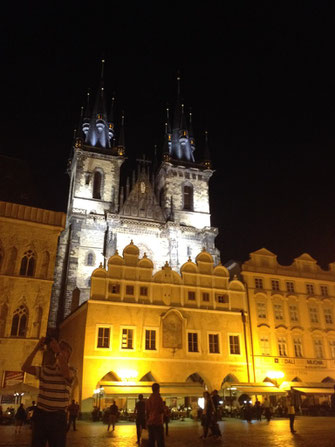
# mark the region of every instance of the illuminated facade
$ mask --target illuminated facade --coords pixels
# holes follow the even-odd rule
[[[65,225],[66,214],[62,213],[5,202],[0,202],[0,359],[0,376],[3,386],[17,383],[23,380],[23,373],[21,373],[21,366],[28,353],[32,351],[40,337],[46,334],[58,238]],[[31,376],[27,377],[29,384],[37,385],[37,380]]]
[[[183,105],[180,101],[178,78],[178,96],[172,123],[168,111],[162,162],[156,170],[148,160],[139,160],[137,172],[125,181],[125,187],[121,187],[121,167],[125,161],[124,116],[122,122],[117,144],[115,140],[114,116],[106,112],[104,87],[102,83],[92,108],[88,104],[82,115],[82,122],[74,143],[73,154],[69,167],[70,183],[66,228],[60,239],[50,317],[50,327],[55,327],[57,323],[70,313],[73,294],[80,293],[80,304],[89,298],[91,272],[102,262],[103,266],[116,249],[121,250],[132,239],[136,240],[141,256],[145,253],[152,259],[155,269],[160,269],[167,260],[173,269],[179,269],[186,261],[204,248],[213,256],[215,262],[219,262],[219,253],[215,246],[216,228],[211,227],[208,186],[212,173],[207,148],[202,161],[196,163],[194,158],[195,144],[192,128],[191,115],[186,119]]]
[[[310,255],[304,254],[294,260],[291,265],[285,266],[278,264],[276,255],[265,249],[261,249],[250,254],[250,259],[242,265],[242,275],[247,287],[248,305],[250,311],[251,329],[250,338],[252,342],[254,381],[259,383],[272,373],[278,376],[278,383],[288,389],[292,386],[299,389],[299,382],[316,386],[323,383],[330,383],[328,393],[332,393],[332,388],[335,381],[335,270],[335,263],[331,263],[327,271],[321,269]],[[315,394],[322,394],[320,388]]]
[[[132,409],[138,393],[151,394],[151,382],[158,381],[161,386],[161,393],[170,405],[183,403],[186,396],[195,401],[202,395],[204,389],[220,389],[226,375],[233,373],[242,381],[248,381],[245,338],[246,328],[242,313],[246,311],[244,285],[236,279],[230,280],[228,270],[220,264],[215,266],[212,255],[205,251],[200,252],[193,263],[190,259],[182,265],[179,274],[166,263],[161,269],[155,272],[153,263],[145,254],[141,257],[139,248],[131,242],[123,251],[122,257],[117,252],[109,258],[106,269],[101,266],[92,273],[90,299],[79,307],[73,302],[73,311],[60,326],[61,337],[69,341],[73,347],[72,363],[78,370],[78,387],[75,391],[75,398],[79,400],[82,412],[90,412],[94,403],[94,390],[104,387],[103,406],[108,405],[112,398],[116,398],[121,407]]]

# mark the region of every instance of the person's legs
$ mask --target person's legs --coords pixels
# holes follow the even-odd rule
[[[294,414],[290,414],[289,416],[290,420],[290,429],[293,434],[295,432],[294,428],[294,424],[295,416]]]
[[[136,427],[137,439],[137,443],[140,444],[141,434],[141,428],[142,428],[139,422],[137,420],[136,422]]]
[[[168,421],[166,421],[165,424],[165,433],[167,437],[168,435]]]
[[[49,447],[65,447],[66,443],[67,424],[65,412],[53,412],[48,415],[48,422],[47,426],[48,432],[48,439]]]
[[[150,425],[148,425],[148,436],[149,434],[148,441],[148,446],[151,447],[155,447],[155,435],[154,426]]]
[[[76,416],[73,416],[73,430],[76,431]]]
[[[164,426],[162,425],[158,425],[160,426],[155,426],[155,438],[157,442],[157,447],[165,447],[164,430]]]
[[[44,413],[46,413],[38,409],[35,409],[34,420],[32,426],[32,430],[31,447],[45,447],[47,442],[47,429],[46,424],[47,422],[46,417]]]

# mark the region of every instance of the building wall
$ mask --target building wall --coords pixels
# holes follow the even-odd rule
[[[104,379],[110,372],[114,375],[119,386],[116,396],[123,393],[122,389],[127,389],[128,395],[134,397],[148,375],[161,384],[173,383],[177,389],[183,390],[193,374],[198,374],[209,389],[219,389],[226,375],[232,373],[242,381],[248,381],[244,334],[241,310],[245,310],[245,293],[243,285],[237,280],[230,281],[228,271],[222,265],[214,266],[212,256],[204,251],[197,256],[196,263],[189,261],[182,266],[180,275],[167,264],[155,274],[153,263],[146,257],[139,257],[139,248],[131,243],[123,251],[122,256],[117,254],[108,259],[108,269],[98,268],[92,273],[90,299],[70,315],[61,325],[61,336],[74,344],[74,352],[84,352],[83,358],[76,356],[72,358],[81,378],[81,396],[82,412],[92,411],[93,392],[102,383],[108,396],[108,380]],[[134,343],[131,349],[126,349],[122,344],[125,329],[131,329]],[[109,328],[108,347],[99,347],[99,331],[103,328]],[[155,349],[146,349],[146,331],[155,331]],[[219,348],[217,353],[210,353],[209,334],[217,336]],[[239,353],[231,354],[229,335],[238,337]],[[197,334],[197,352],[190,352],[188,333]],[[129,380],[136,384],[129,392]]]
[[[24,360],[35,345],[40,337],[46,334],[58,239],[60,232],[64,229],[65,221],[65,214],[6,202],[0,202],[0,377],[3,381],[4,371],[20,371]],[[27,323],[23,336],[12,334],[13,316],[18,308],[20,312],[20,317],[25,314]],[[31,274],[22,270],[22,260],[27,252],[34,260]],[[36,384],[36,380],[31,376],[27,376],[26,381],[32,384]]]
[[[251,254],[249,260],[242,265],[242,274],[248,290],[255,362],[256,381],[261,381],[272,371],[279,371],[285,374],[281,381],[290,381],[298,377],[303,382],[320,382],[328,376],[335,379],[335,265],[331,264],[328,271],[323,270],[317,265],[316,261],[307,254],[302,255],[289,266],[283,266],[278,263],[275,255],[264,248]],[[327,323],[325,313],[327,312]]]

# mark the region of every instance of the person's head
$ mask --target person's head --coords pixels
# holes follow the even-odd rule
[[[75,404],[75,400],[73,398],[72,403],[73,404]]]
[[[153,393],[159,393],[160,387],[161,386],[157,383],[155,383],[152,385],[152,389]]]
[[[143,394],[139,394],[138,398],[139,398],[140,401],[143,400]]]
[[[217,395],[218,393],[218,392],[215,388],[212,392],[213,395]]]
[[[63,340],[61,341],[60,341],[59,345],[61,352],[63,352],[65,355],[68,361],[72,353],[72,348],[69,343]]]
[[[205,399],[209,399],[210,396],[208,391],[204,391],[203,396]]]
[[[35,405],[35,401],[33,399],[32,403],[33,407]]]

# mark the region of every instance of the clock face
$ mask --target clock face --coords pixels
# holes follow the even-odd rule
[[[145,193],[146,187],[144,182],[141,182],[140,187],[141,193]]]

